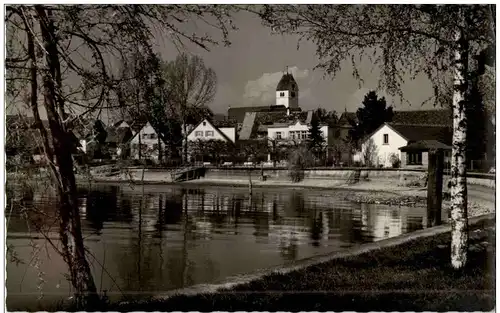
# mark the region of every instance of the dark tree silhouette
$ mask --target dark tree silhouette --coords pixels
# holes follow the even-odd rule
[[[308,147],[315,157],[317,159],[321,158],[325,149],[325,139],[321,130],[320,125],[318,118],[313,118],[311,121],[311,125],[309,129],[308,138]]]
[[[352,128],[349,132],[351,139],[358,144],[361,139],[373,132],[385,122],[392,120],[393,114],[393,110],[392,106],[387,107],[386,99],[383,97],[379,99],[375,91],[371,91],[366,94],[362,103],[363,107],[358,108],[356,114],[358,122],[354,123]]]

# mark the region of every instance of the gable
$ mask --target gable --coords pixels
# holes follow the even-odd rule
[[[382,139],[385,134],[389,135],[389,143],[390,145],[392,141],[395,141],[390,137],[394,138],[394,137],[399,141],[401,140],[408,141],[408,138],[400,133],[395,129],[385,122],[384,124],[375,131],[364,140],[373,139],[377,141],[376,139]]]
[[[227,137],[226,134],[212,124],[208,119],[204,119],[189,132],[187,136],[187,140],[191,141],[199,139],[208,140],[212,139],[217,140],[229,141],[233,141]]]

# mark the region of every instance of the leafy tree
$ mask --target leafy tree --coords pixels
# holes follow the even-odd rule
[[[200,120],[201,116],[208,116],[206,105],[213,101],[216,92],[217,82],[216,74],[212,69],[205,66],[203,59],[198,56],[192,56],[182,53],[173,61],[167,63],[163,66],[162,73],[162,78],[169,93],[166,101],[173,115],[177,117],[181,123],[183,132],[183,160],[186,161],[187,157],[187,125],[195,120]]]
[[[326,109],[322,108],[318,108],[314,113],[314,114],[317,118],[320,124],[327,124],[328,126],[332,126],[336,125],[338,121],[338,117],[336,111],[326,111]]]
[[[386,101],[384,97],[380,98],[379,99],[375,91],[371,91],[366,94],[362,103],[363,106],[356,111],[357,121],[349,131],[349,134],[352,140],[357,143],[365,137],[373,132],[385,122],[392,120],[393,114],[393,110],[392,106],[387,107]]]
[[[380,5],[267,5],[256,8],[252,7],[247,9],[258,14],[266,25],[270,26],[275,32],[295,34],[316,44],[320,63],[316,66],[325,70],[329,74],[334,75],[339,71],[344,60],[350,60],[355,78],[361,79],[358,69],[360,62],[367,58],[381,69],[379,85],[390,94],[405,99],[401,87],[408,77],[414,77],[420,74],[427,75],[434,87],[434,103],[444,105],[450,100],[453,104],[453,137],[451,183],[452,211],[451,215],[452,235],[451,262],[453,267],[457,269],[465,266],[467,257],[468,233],[466,167],[466,143],[467,121],[466,112],[469,83],[472,77],[483,74],[494,62],[495,32],[495,6],[478,4],[470,5]]]
[[[180,45],[186,40],[205,48],[219,41],[210,36],[184,32],[180,26],[192,18],[204,20],[210,26],[220,30],[223,42],[228,44],[227,35],[232,25],[228,15],[232,7],[184,5],[38,5],[33,6],[19,5],[7,5],[5,20],[7,33],[6,62],[7,99],[10,104],[21,105],[27,102],[18,101],[20,95],[28,95],[27,108],[35,120],[35,126],[39,133],[39,139],[46,157],[53,184],[56,188],[59,202],[58,210],[60,246],[48,240],[67,264],[69,276],[75,295],[77,307],[89,309],[99,300],[97,291],[87,258],[82,234],[75,179],[73,169],[71,129],[76,121],[90,114],[100,115],[103,110],[109,110],[119,106],[117,86],[125,80],[134,80],[135,76],[117,78],[111,59],[122,60],[133,51],[140,51],[147,55],[151,55],[152,28],[162,31],[175,43]],[[39,110],[40,106],[46,110],[49,128],[42,124]],[[204,17],[212,16],[215,22],[207,22]],[[40,92],[43,96],[39,102]]]
[[[325,149],[325,140],[323,136],[319,122],[318,118],[313,118],[311,121],[311,125],[309,129],[308,138],[308,147],[312,152],[315,156],[317,160],[317,158],[321,158],[323,153]]]
[[[376,145],[373,139],[371,138],[365,142],[362,147],[362,160],[364,165],[368,167],[372,167],[377,165],[378,161],[378,150]]]
[[[315,158],[307,146],[301,144],[292,149],[289,154],[288,166],[289,174],[290,179],[294,182],[301,182],[304,178],[304,172],[307,167],[313,166]]]
[[[474,160],[479,160],[484,159],[485,155],[489,159],[493,159],[493,148],[495,144],[494,127],[491,114],[485,106],[482,93],[478,85],[477,80],[473,80],[471,83],[469,101],[466,112],[468,123],[474,127],[467,127],[467,159]]]

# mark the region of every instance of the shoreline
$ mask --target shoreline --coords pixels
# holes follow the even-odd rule
[[[452,226],[446,224],[417,231],[352,248],[342,252],[335,252],[296,261],[288,265],[262,269],[246,274],[233,276],[214,283],[200,284],[159,294],[149,299],[134,301],[124,301],[110,305],[115,310],[137,311],[146,309],[150,311],[192,309],[196,304],[211,305],[213,310],[225,310],[237,304],[248,305],[254,310],[264,309],[273,304],[278,298],[272,295],[281,292],[289,293],[293,296],[301,296],[300,292],[295,295],[293,291],[301,291],[304,284],[321,288],[327,283],[337,289],[326,292],[323,305],[329,304],[328,297],[347,297],[347,307],[352,306],[351,297],[341,288],[349,288],[349,284],[357,287],[360,283],[356,275],[350,274],[352,270],[359,270],[360,261],[365,265],[369,261],[379,263],[374,265],[364,273],[382,281],[381,288],[390,289],[395,296],[399,294],[389,285],[399,285],[398,275],[385,274],[376,268],[381,267],[390,268],[395,267],[401,276],[410,278],[404,291],[411,291],[416,299],[420,296],[417,276],[431,272],[437,284],[442,284],[443,278],[435,276],[446,276],[448,272],[435,268],[438,264],[430,265],[422,273],[420,265],[411,254],[431,256],[436,259],[438,255],[442,259],[438,263],[448,259],[443,255],[449,255],[449,234]],[[491,249],[484,246],[485,235],[476,233],[495,226],[495,214],[488,214],[469,219],[469,226],[471,233],[469,250],[485,252]],[[368,284],[366,288],[373,288],[372,294],[365,294],[383,308],[387,305],[386,300],[376,300],[380,295],[377,288]],[[446,288],[451,288],[449,292],[455,292],[456,284],[456,278],[452,274],[447,280]],[[246,299],[247,293],[266,297],[265,302],[253,302],[252,298]],[[404,264],[399,267],[393,263],[401,258],[403,263],[409,263],[416,268],[408,270]],[[438,265],[446,269],[450,265],[446,263]],[[443,294],[437,293],[432,296],[439,298]],[[486,289],[477,295],[485,296]],[[328,270],[334,275],[325,275]],[[338,265],[338,271],[331,268]],[[384,297],[392,298],[390,293]],[[265,291],[274,290],[269,294]],[[306,278],[312,281],[302,281]],[[336,282],[341,283],[338,288]],[[437,250],[437,255],[433,250]]]

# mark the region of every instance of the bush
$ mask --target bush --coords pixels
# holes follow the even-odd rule
[[[401,161],[398,155],[394,153],[393,152],[390,156],[390,161],[392,165],[392,168],[399,168],[401,165]]]
[[[289,161],[288,165],[289,171],[289,176],[292,182],[301,182],[304,178],[304,172],[305,168],[312,166],[314,162],[314,157],[312,153],[305,147],[299,147],[291,151],[289,155]]]

